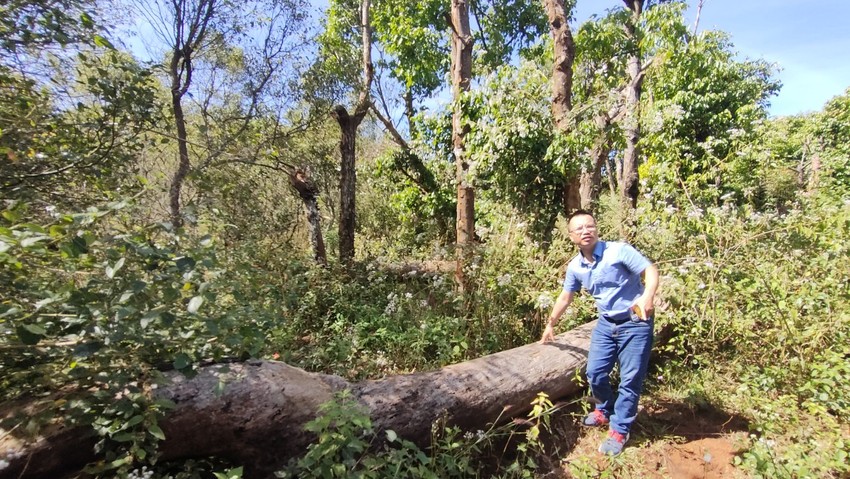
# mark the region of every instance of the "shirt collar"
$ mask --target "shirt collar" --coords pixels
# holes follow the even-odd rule
[[[601,240],[597,240],[597,242],[595,245],[593,253],[594,259],[594,263],[597,262],[602,258],[602,255],[605,248],[605,242]],[[588,262],[584,256],[580,252],[579,256],[582,266],[589,266],[593,263]]]

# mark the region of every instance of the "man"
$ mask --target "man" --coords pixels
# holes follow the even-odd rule
[[[583,287],[595,298],[599,316],[598,322],[592,333],[587,366],[587,375],[593,396],[600,401],[583,422],[588,426],[602,426],[610,423],[608,438],[598,447],[600,452],[607,455],[616,455],[620,453],[629,437],[629,430],[636,416],[639,397],[646,372],[653,339],[653,303],[659,279],[658,269],[633,247],[625,243],[600,241],[598,237],[595,218],[587,211],[579,210],[570,215],[568,225],[570,238],[579,248],[580,252],[568,265],[562,291],[551,312],[540,343],[554,340],[553,330],[559,319],[572,302],[576,293]],[[616,362],[620,364],[620,382],[615,402],[609,376]],[[640,280],[643,273],[645,284]]]

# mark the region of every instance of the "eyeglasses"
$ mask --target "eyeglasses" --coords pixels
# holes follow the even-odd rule
[[[596,225],[582,225],[570,231],[570,233],[580,233],[585,231],[590,232],[594,232],[598,229]]]

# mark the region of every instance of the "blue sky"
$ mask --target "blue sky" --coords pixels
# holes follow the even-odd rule
[[[761,58],[776,64],[780,69],[778,76],[783,85],[778,95],[772,99],[770,113],[775,116],[795,114],[820,110],[829,99],[844,92],[850,85],[850,2],[843,0],[774,0],[769,2],[752,0],[704,0],[699,26],[700,32],[709,29],[729,32],[736,49],[743,58]],[[582,20],[593,14],[602,14],[609,8],[622,5],[622,1],[604,0],[577,0],[576,19]],[[688,15],[691,24],[695,21],[697,0],[691,0]]]

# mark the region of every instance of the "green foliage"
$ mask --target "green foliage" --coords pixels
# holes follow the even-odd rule
[[[446,21],[442,14],[446,11],[447,3],[441,0],[434,0],[422,2],[389,1],[385,0],[374,3],[374,25],[376,39],[391,56],[387,61],[393,75],[403,87],[417,98],[428,97],[444,85],[444,73],[450,69],[450,46],[445,40]]]
[[[375,169],[371,171],[373,176],[367,179],[370,184],[389,191],[391,202],[382,204],[393,212],[386,225],[376,225],[372,230],[384,231],[395,228],[404,238],[403,242],[411,246],[417,246],[417,239],[425,236],[451,238],[454,234],[454,223],[456,212],[456,192],[450,188],[453,169],[449,162],[425,161],[414,151],[400,149],[386,154],[377,160]],[[382,205],[371,205],[364,210],[373,210],[367,218],[374,218],[374,209]]]
[[[14,0],[3,3],[0,7],[0,48],[11,55],[2,55],[2,63],[15,60],[17,55],[25,56],[41,50],[57,47],[61,48],[72,44],[92,42],[108,45],[108,41],[96,34],[92,2],[81,0]]]
[[[0,66],[0,153],[4,158],[0,170],[3,178],[0,187],[7,198],[38,199],[59,207],[85,204],[99,193],[106,196],[119,187],[132,188],[132,182],[122,178],[122,174],[133,174],[135,169],[130,162],[146,143],[142,133],[160,118],[155,101],[155,84],[150,71],[140,67],[126,55],[112,50],[102,51],[80,51],[76,58],[75,86],[71,92],[53,94],[33,77],[22,76]],[[86,196],[79,191],[86,186]],[[68,103],[72,95],[74,103]]]
[[[739,154],[741,146],[754,140],[754,130],[766,116],[764,109],[768,97],[778,89],[778,84],[771,77],[772,69],[765,61],[733,61],[734,52],[727,37],[719,32],[707,32],[682,44],[676,44],[659,51],[645,86],[648,98],[652,98],[651,104],[645,109],[642,146],[648,153],[646,163],[641,172],[641,178],[648,178],[650,182],[663,182],[672,190],[680,188],[680,181],[686,183],[694,195],[712,194],[705,186],[720,183],[742,195],[753,188],[751,178],[741,172],[752,170],[754,162]],[[714,192],[719,196],[726,191]]]
[[[2,401],[29,399],[30,418],[10,417],[6,421],[24,421],[26,436],[35,436],[50,417],[59,417],[71,424],[91,426],[102,439],[98,446],[105,460],[90,467],[93,474],[118,468],[125,471],[136,461],[154,461],[155,443],[165,438],[157,423],[171,406],[167,401],[154,400],[150,392],[160,384],[162,369],[176,369],[190,376],[200,362],[260,355],[264,344],[263,332],[275,320],[260,301],[241,303],[245,277],[238,270],[228,274],[220,268],[212,237],[185,238],[158,227],[122,227],[120,220],[128,204],[121,202],[80,214],[56,214],[56,220],[43,226],[22,221],[27,213],[25,204],[3,211],[4,224],[0,229],[0,277],[2,281],[0,316],[2,332]],[[109,234],[101,229],[110,224]]]
[[[493,444],[501,437],[518,435],[524,438],[517,447],[519,453],[498,477],[511,478],[532,478],[537,466],[532,456],[544,452],[539,437],[542,431],[548,430],[550,416],[556,409],[543,392],[532,402],[529,419],[500,426],[491,426],[487,431],[467,432],[438,420],[433,426],[431,447],[428,452],[421,450],[416,444],[399,437],[393,430],[376,431],[366,411],[347,390],[336,394],[334,399],[320,406],[318,417],[307,424],[306,429],[316,435],[316,441],[308,447],[307,453],[302,457],[292,461],[287,468],[276,473],[277,477],[286,478],[418,478],[426,479],[483,477],[483,461]],[[528,427],[523,433],[518,432],[519,427]]]
[[[550,94],[547,74],[532,62],[523,62],[520,68],[506,67],[499,69],[489,77],[485,88],[471,94],[466,105],[465,112],[472,124],[471,132],[467,141],[472,167],[469,175],[480,192],[481,199],[488,197],[513,205],[518,212],[531,218],[531,230],[537,239],[548,241],[555,219],[562,207],[562,192],[565,166],[561,156],[553,152],[553,134],[551,115],[548,99]]]
[[[682,343],[673,346],[681,355],[679,367],[716,371],[718,385],[726,383],[724,376],[737,378],[736,384],[723,386],[730,402],[753,417],[754,438],[748,451],[741,456],[741,465],[766,477],[824,477],[847,472],[846,464],[839,461],[848,454],[841,442],[849,418],[847,392],[838,385],[847,382],[847,341],[850,334],[850,259],[846,238],[850,230],[850,205],[845,201],[819,197],[783,214],[757,212],[750,207],[739,208],[728,202],[721,207],[684,206],[681,212],[665,202],[653,202],[645,208],[635,242],[662,264],[662,294],[672,307],[664,316],[678,329]],[[819,429],[815,437],[799,432],[810,428]]]

